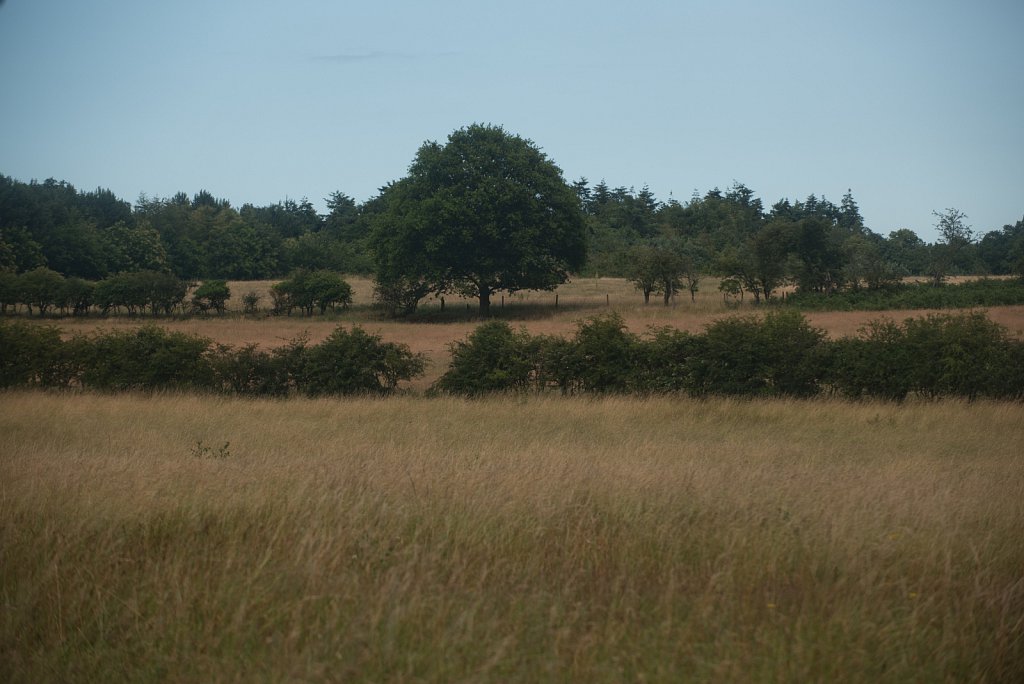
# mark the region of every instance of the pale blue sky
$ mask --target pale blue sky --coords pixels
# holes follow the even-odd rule
[[[338,189],[364,202],[381,186],[404,175],[419,145],[474,122],[498,124],[539,144],[563,170],[567,179],[649,188],[663,201],[742,181],[769,205],[779,198],[823,194],[836,203],[850,187],[870,228],[884,234],[904,226],[933,241],[933,211],[957,206],[980,233],[1024,217],[1024,0],[819,2],[731,0],[684,2],[490,2],[381,0],[354,3],[301,0],[274,3],[206,0],[7,0],[0,7],[0,172],[21,180],[63,178],[81,189],[108,187],[126,200],[206,189],[238,206],[306,196],[323,210],[323,198]]]

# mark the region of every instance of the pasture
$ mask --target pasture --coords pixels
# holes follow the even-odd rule
[[[502,398],[473,401],[415,398],[268,401],[189,396],[112,396],[10,392],[0,395],[0,679],[10,682],[139,681],[1018,681],[1024,670],[1024,545],[1024,411],[1019,404],[941,402],[904,404],[731,400]]]

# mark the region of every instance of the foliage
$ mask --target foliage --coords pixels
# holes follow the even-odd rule
[[[857,338],[842,340],[834,350],[833,382],[838,390],[850,397],[871,397],[900,401],[911,394],[925,397],[958,396],[973,400],[982,396],[1001,398],[1021,398],[1024,394],[1024,371],[1021,362],[1024,352],[1024,343],[1009,338],[1004,328],[990,321],[981,311],[955,314],[931,314],[925,317],[906,319],[901,325],[885,320],[873,321],[863,328]]]
[[[383,342],[379,336],[366,333],[361,327],[355,326],[348,330],[338,326],[325,341],[306,350],[303,360],[298,385],[301,391],[310,396],[346,394],[386,394],[394,391],[400,381],[408,380],[423,373],[424,359],[412,353],[406,345]]]
[[[61,385],[60,379],[67,362],[66,345],[61,339],[60,330],[56,327],[31,324],[23,321],[10,321],[0,320],[0,388],[24,386],[44,386]]]
[[[18,284],[19,296],[22,302],[28,306],[30,314],[33,307],[37,308],[41,316],[45,314],[47,310],[57,305],[61,298],[61,294],[64,286],[64,278],[60,273],[44,267],[39,267],[20,276]]]
[[[1024,283],[1016,280],[994,279],[981,279],[955,284],[945,284],[939,287],[924,283],[890,284],[871,289],[849,290],[834,293],[800,292],[789,294],[783,306],[810,311],[816,310],[825,311],[874,311],[898,309],[947,309],[1017,305],[1024,304]]]
[[[505,321],[489,321],[478,326],[465,341],[456,341],[451,346],[451,360],[449,368],[433,386],[433,391],[469,395],[475,395],[488,392],[513,391],[522,391],[531,387],[537,372],[536,350],[533,338],[524,330],[515,331]]]
[[[689,391],[696,395],[713,394],[729,394],[749,396],[809,396],[817,392],[823,361],[824,331],[812,328],[802,316],[794,312],[768,312],[763,319],[756,316],[737,316],[717,321],[707,326],[690,367]]]
[[[121,273],[96,283],[92,293],[93,302],[106,315],[112,310],[123,308],[131,315],[142,313],[148,308],[155,315],[159,313],[169,315],[182,305],[188,290],[188,284],[170,273],[149,271]]]
[[[146,325],[135,329],[100,332],[91,337],[77,340],[82,370],[80,380],[82,387],[116,391],[132,390],[209,389],[214,386],[214,376],[208,353],[211,343],[209,339],[180,332],[169,331],[153,325]]]
[[[262,295],[254,291],[249,291],[242,295],[243,313],[248,314],[255,314],[259,312],[259,305],[262,299]]]
[[[661,292],[666,307],[682,286],[682,276],[687,269],[683,257],[668,248],[646,246],[638,248],[633,252],[629,278],[644,295],[644,304],[648,304],[652,292]]]
[[[561,171],[531,142],[493,126],[475,125],[453,132],[444,146],[430,141],[419,149],[406,178],[384,189],[381,199],[384,209],[377,219],[373,237],[379,282],[426,282],[434,292],[455,292],[479,298],[481,314],[488,314],[492,292],[552,288],[566,280],[570,271],[583,266],[585,255],[584,225],[578,198],[562,178]]]
[[[346,307],[352,302],[352,287],[339,275],[327,270],[308,271],[301,269],[292,273],[289,278],[274,285],[271,289],[271,295],[274,301],[274,313],[290,313],[294,308],[298,308],[306,315],[312,315],[315,308],[319,308],[320,313],[324,314],[328,308],[334,308],[337,304]]]
[[[229,285],[223,280],[206,280],[193,292],[192,303],[193,311],[204,313],[214,309],[219,315],[225,312],[227,302],[231,295]]]

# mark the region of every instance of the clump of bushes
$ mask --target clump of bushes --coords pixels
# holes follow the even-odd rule
[[[339,327],[322,344],[310,345],[306,336],[300,336],[281,347],[265,351],[252,344],[240,347],[213,344],[210,339],[148,325],[131,330],[103,331],[62,340],[58,328],[18,321],[0,321],[0,387],[84,388],[109,391],[198,390],[250,396],[385,394],[394,392],[400,383],[422,375],[425,361],[402,344],[387,343],[355,326],[350,330]]]
[[[274,314],[291,314],[296,307],[305,315],[312,316],[315,309],[319,309],[320,314],[325,314],[328,308],[333,309],[339,306],[346,309],[352,302],[352,288],[340,275],[328,270],[317,270],[311,271],[300,269],[295,271],[286,279],[274,285],[271,289]]]
[[[502,322],[484,323],[464,341],[454,343],[450,369],[433,385],[433,391],[473,396],[489,392],[560,390],[564,393],[681,393],[693,396],[722,395],[756,397],[809,397],[822,394],[902,400],[909,396],[1024,399],[1024,346],[982,313],[932,315],[899,323],[884,320],[871,323],[855,337],[832,341],[797,312],[778,310],[760,316],[736,316],[711,323],[702,334],[691,334],[668,328],[656,329],[642,337],[629,332],[616,314],[581,321],[573,338],[533,337]]]
[[[850,290],[827,293],[808,291],[799,291],[788,295],[785,300],[777,300],[778,305],[801,310],[840,311],[873,311],[903,309],[947,309],[1017,305],[1024,304],[1024,283],[1019,279],[982,279],[963,283],[937,285],[926,283],[891,283],[877,288]]]

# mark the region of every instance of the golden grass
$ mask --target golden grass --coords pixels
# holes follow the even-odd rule
[[[527,398],[249,401],[195,396],[79,396],[27,393],[0,393],[0,680],[12,682],[129,681],[1019,681],[1024,671],[1024,544],[1024,409],[1018,404],[790,402]],[[227,441],[229,456],[210,458]],[[200,458],[197,441],[213,450]]]

